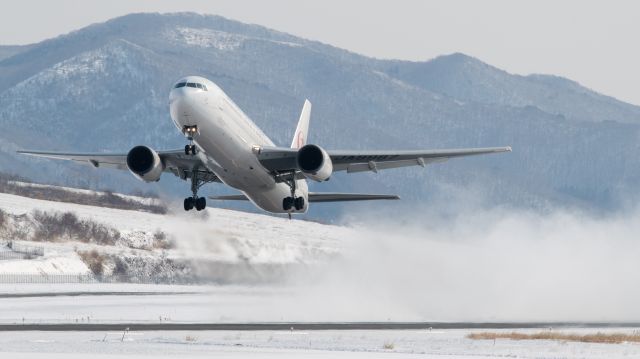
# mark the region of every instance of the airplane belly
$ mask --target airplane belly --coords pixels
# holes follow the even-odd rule
[[[211,164],[210,170],[214,172],[226,185],[242,190],[257,189],[266,190],[272,188],[275,184],[275,180],[260,164],[258,160],[251,150],[252,146],[243,135],[243,129],[238,126],[239,120],[217,106],[194,106],[189,119],[198,125],[198,133],[193,137],[200,150],[200,156],[205,156],[202,163]]]
[[[274,186],[272,189],[259,191],[243,191],[247,198],[257,206],[266,211],[273,213],[288,213],[283,210],[283,198],[290,196],[290,190],[287,184],[280,183]]]
[[[257,206],[266,211],[273,213],[289,213],[283,209],[283,202],[284,198],[291,196],[291,191],[289,186],[284,183],[278,183],[272,188],[268,190],[242,191],[248,199]],[[302,180],[298,180],[296,183],[296,197],[304,197],[305,201],[304,208],[296,213],[306,213],[308,209],[308,190],[306,181]]]

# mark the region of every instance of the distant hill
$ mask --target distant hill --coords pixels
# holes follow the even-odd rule
[[[0,60],[13,56],[19,53],[27,50],[30,46],[28,45],[0,45]]]
[[[90,151],[126,151],[137,143],[161,148],[181,147],[185,141],[172,125],[168,112],[168,92],[173,82],[183,75],[198,74],[217,82],[276,143],[288,144],[305,97],[314,102],[310,140],[328,148],[381,149],[439,148],[512,145],[514,153],[451,161],[444,165],[388,171],[378,174],[336,175],[322,190],[351,190],[399,193],[404,201],[392,205],[401,210],[412,204],[472,199],[488,205],[505,205],[542,209],[561,204],[599,210],[618,209],[639,196],[640,161],[637,156],[640,125],[640,108],[591,91],[570,80],[546,75],[517,76],[508,73],[463,54],[446,55],[424,62],[378,60],[255,25],[249,25],[219,17],[185,13],[177,14],[132,14],[35,44],[0,61],[0,170],[42,180],[70,185],[121,190],[150,188],[126,173],[96,171],[88,167],[63,164],[17,156],[14,151],[21,148]],[[189,193],[187,185],[165,175],[159,188],[178,190],[177,195]],[[338,211],[362,204],[343,206],[317,206],[310,216],[335,216]],[[220,186],[210,185],[207,191],[220,191]]]

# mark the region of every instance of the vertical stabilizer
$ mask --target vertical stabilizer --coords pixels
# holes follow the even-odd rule
[[[306,99],[294,134],[292,142],[291,147],[296,149],[302,147],[307,143],[309,124],[310,119],[311,103]]]

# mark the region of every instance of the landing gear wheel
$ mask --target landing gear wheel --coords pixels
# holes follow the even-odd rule
[[[184,151],[186,155],[194,155],[197,153],[197,149],[195,145],[185,145]]]
[[[195,200],[195,207],[197,211],[200,211],[205,209],[206,207],[206,198],[204,197],[200,197]]]
[[[283,210],[285,211],[289,211],[294,205],[294,201],[293,197],[285,197],[283,200]]]
[[[194,208],[195,202],[195,201],[193,197],[189,197],[184,199],[184,209],[185,211],[189,211]]]
[[[297,197],[299,198],[295,198],[294,203],[295,209],[298,211],[302,210],[304,207],[305,201],[304,197]]]

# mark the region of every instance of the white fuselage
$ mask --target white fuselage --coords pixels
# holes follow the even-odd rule
[[[253,151],[254,146],[274,146],[273,142],[259,129],[219,87],[212,82],[202,77],[190,76],[178,82],[199,83],[206,86],[206,90],[187,86],[172,89],[170,93],[170,112],[172,120],[181,132],[184,126],[197,126],[198,132],[193,135],[193,140],[199,150],[196,154],[209,170],[216,174],[222,182],[243,192],[256,206],[273,213],[289,213],[283,209],[283,198],[291,196],[291,189],[287,183],[276,183],[272,174],[261,165]],[[305,180],[296,180],[296,197],[304,197],[304,208],[298,212],[306,212],[308,207],[308,188]]]

